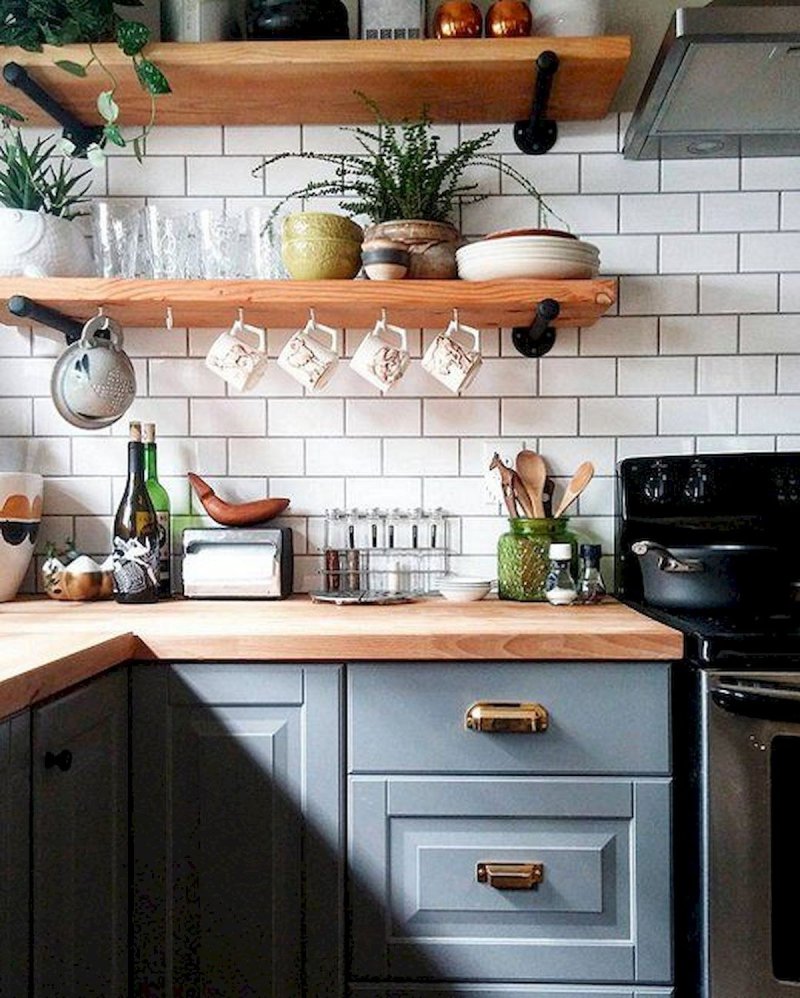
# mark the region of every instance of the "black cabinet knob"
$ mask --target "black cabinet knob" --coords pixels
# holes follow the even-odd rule
[[[67,748],[57,753],[46,751],[44,758],[44,765],[46,769],[58,768],[63,772],[67,771],[71,768],[72,762],[72,754]]]

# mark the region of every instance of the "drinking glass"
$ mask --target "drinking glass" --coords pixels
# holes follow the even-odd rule
[[[94,260],[98,276],[132,278],[136,276],[137,259],[142,216],[140,203],[129,199],[120,199],[108,200],[93,200],[91,208]]]
[[[147,276],[157,279],[179,279],[193,276],[194,268],[192,264],[192,236],[189,215],[170,213],[156,205],[148,205],[143,209]]]
[[[239,217],[231,216],[209,209],[202,209],[194,213],[194,232],[197,250],[197,268],[199,277],[207,279],[232,279],[248,276],[243,265],[243,237],[241,233],[242,224]]]

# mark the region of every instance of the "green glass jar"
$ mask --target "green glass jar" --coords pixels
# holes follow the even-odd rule
[[[549,567],[549,548],[551,543],[571,543],[575,553],[577,537],[567,529],[569,517],[554,518],[509,518],[510,531],[500,537],[498,543],[498,594],[501,599],[520,601],[545,601],[544,589]]]

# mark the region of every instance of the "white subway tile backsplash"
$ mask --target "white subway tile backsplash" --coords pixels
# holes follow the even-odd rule
[[[735,353],[737,345],[737,318],[733,316],[709,316],[665,316],[660,321],[660,353],[665,354],[722,354]]]
[[[710,356],[698,358],[698,392],[705,394],[754,394],[775,391],[775,358],[767,356],[738,357],[734,356]]]
[[[618,361],[619,375],[618,391],[620,395],[677,395],[695,391],[695,360],[691,357],[663,357],[644,357],[622,358]]]
[[[697,231],[698,209],[698,196],[694,194],[660,194],[634,195],[620,196],[620,232],[639,233],[691,232]]]
[[[736,432],[736,415],[737,401],[735,397],[698,397],[665,398],[660,400],[660,419],[659,432],[665,434],[727,434]]]
[[[599,154],[582,157],[581,191],[585,193],[644,193],[659,191],[659,166],[658,162],[625,160],[616,154]]]
[[[733,234],[701,234],[697,235],[666,235],[661,237],[661,253],[660,272],[666,274],[732,272],[737,269],[737,236]]]
[[[770,274],[765,275],[726,274],[728,275],[703,275],[699,276],[700,292],[700,312],[718,313],[763,312],[773,312],[777,306],[777,275]]]
[[[580,422],[581,434],[590,435],[629,435],[633,434],[652,435],[656,434],[656,400],[651,398],[585,398],[580,400]]]
[[[790,434],[796,432],[800,422],[800,395],[793,396],[755,396],[743,397],[740,401],[739,431],[743,433],[772,434]]]
[[[745,272],[758,271],[797,271],[800,266],[800,232],[782,232],[780,233],[745,233],[741,235],[741,270]]]
[[[739,160],[733,159],[693,160],[678,159],[661,161],[661,189],[666,192],[736,190],[739,186]]]
[[[212,522],[190,514],[189,469],[208,477],[227,499],[286,494],[293,501],[286,522],[296,534],[298,589],[318,586],[324,509],[335,506],[442,506],[452,512],[453,570],[496,572],[496,539],[505,526],[504,509],[487,494],[482,475],[495,448],[511,462],[523,445],[542,452],[561,487],[582,460],[594,460],[598,474],[571,521],[583,538],[598,538],[612,552],[615,460],[635,455],[800,448],[800,159],[628,162],[615,152],[629,115],[612,115],[600,122],[562,123],[557,148],[545,158],[521,156],[505,123],[494,141],[494,150],[533,181],[572,231],[600,246],[604,273],[619,277],[619,304],[592,329],[560,328],[555,348],[540,362],[519,357],[508,329],[482,331],[483,370],[462,398],[454,397],[422,369],[419,357],[437,330],[409,329],[413,365],[386,399],[343,364],[324,391],[309,396],[273,362],[293,329],[269,330],[270,365],[254,390],[241,396],[205,370],[202,361],[220,329],[127,329],[126,346],[136,365],[139,395],[128,413],[110,428],[95,432],[74,429],[57,415],[49,395],[50,371],[64,339],[47,328],[0,327],[0,470],[34,466],[48,475],[42,538],[76,538],[79,546],[101,556],[108,551],[111,516],[124,486],[128,419],[157,421],[160,475],[172,497],[177,544],[183,525]],[[159,127],[152,134],[143,166],[129,154],[114,155],[96,176],[94,188],[182,212],[204,207],[239,212],[249,205],[269,206],[310,180],[333,176],[333,165],[286,159],[252,175],[266,156],[301,150],[331,153],[356,150],[352,134],[331,126]],[[502,228],[561,224],[492,166],[468,173],[492,196],[457,212],[464,234],[475,237]],[[438,126],[445,148],[487,126]],[[340,211],[337,197],[308,199],[306,210]],[[351,355],[366,331],[348,329],[346,355]],[[283,211],[303,208],[296,198]]]
[[[779,196],[777,192],[737,192],[733,193],[710,193],[700,195],[700,228],[705,231],[726,232],[760,231],[776,229],[778,224],[778,200]]]
[[[540,361],[540,396],[563,396],[614,395],[616,388],[616,361],[612,358],[545,358]]]

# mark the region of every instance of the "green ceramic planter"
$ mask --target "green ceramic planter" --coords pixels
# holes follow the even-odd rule
[[[545,601],[544,589],[549,567],[549,547],[551,543],[571,543],[575,552],[577,537],[567,529],[569,517],[535,519],[521,518],[509,519],[510,530],[498,539],[498,594],[501,599],[520,601]]]

